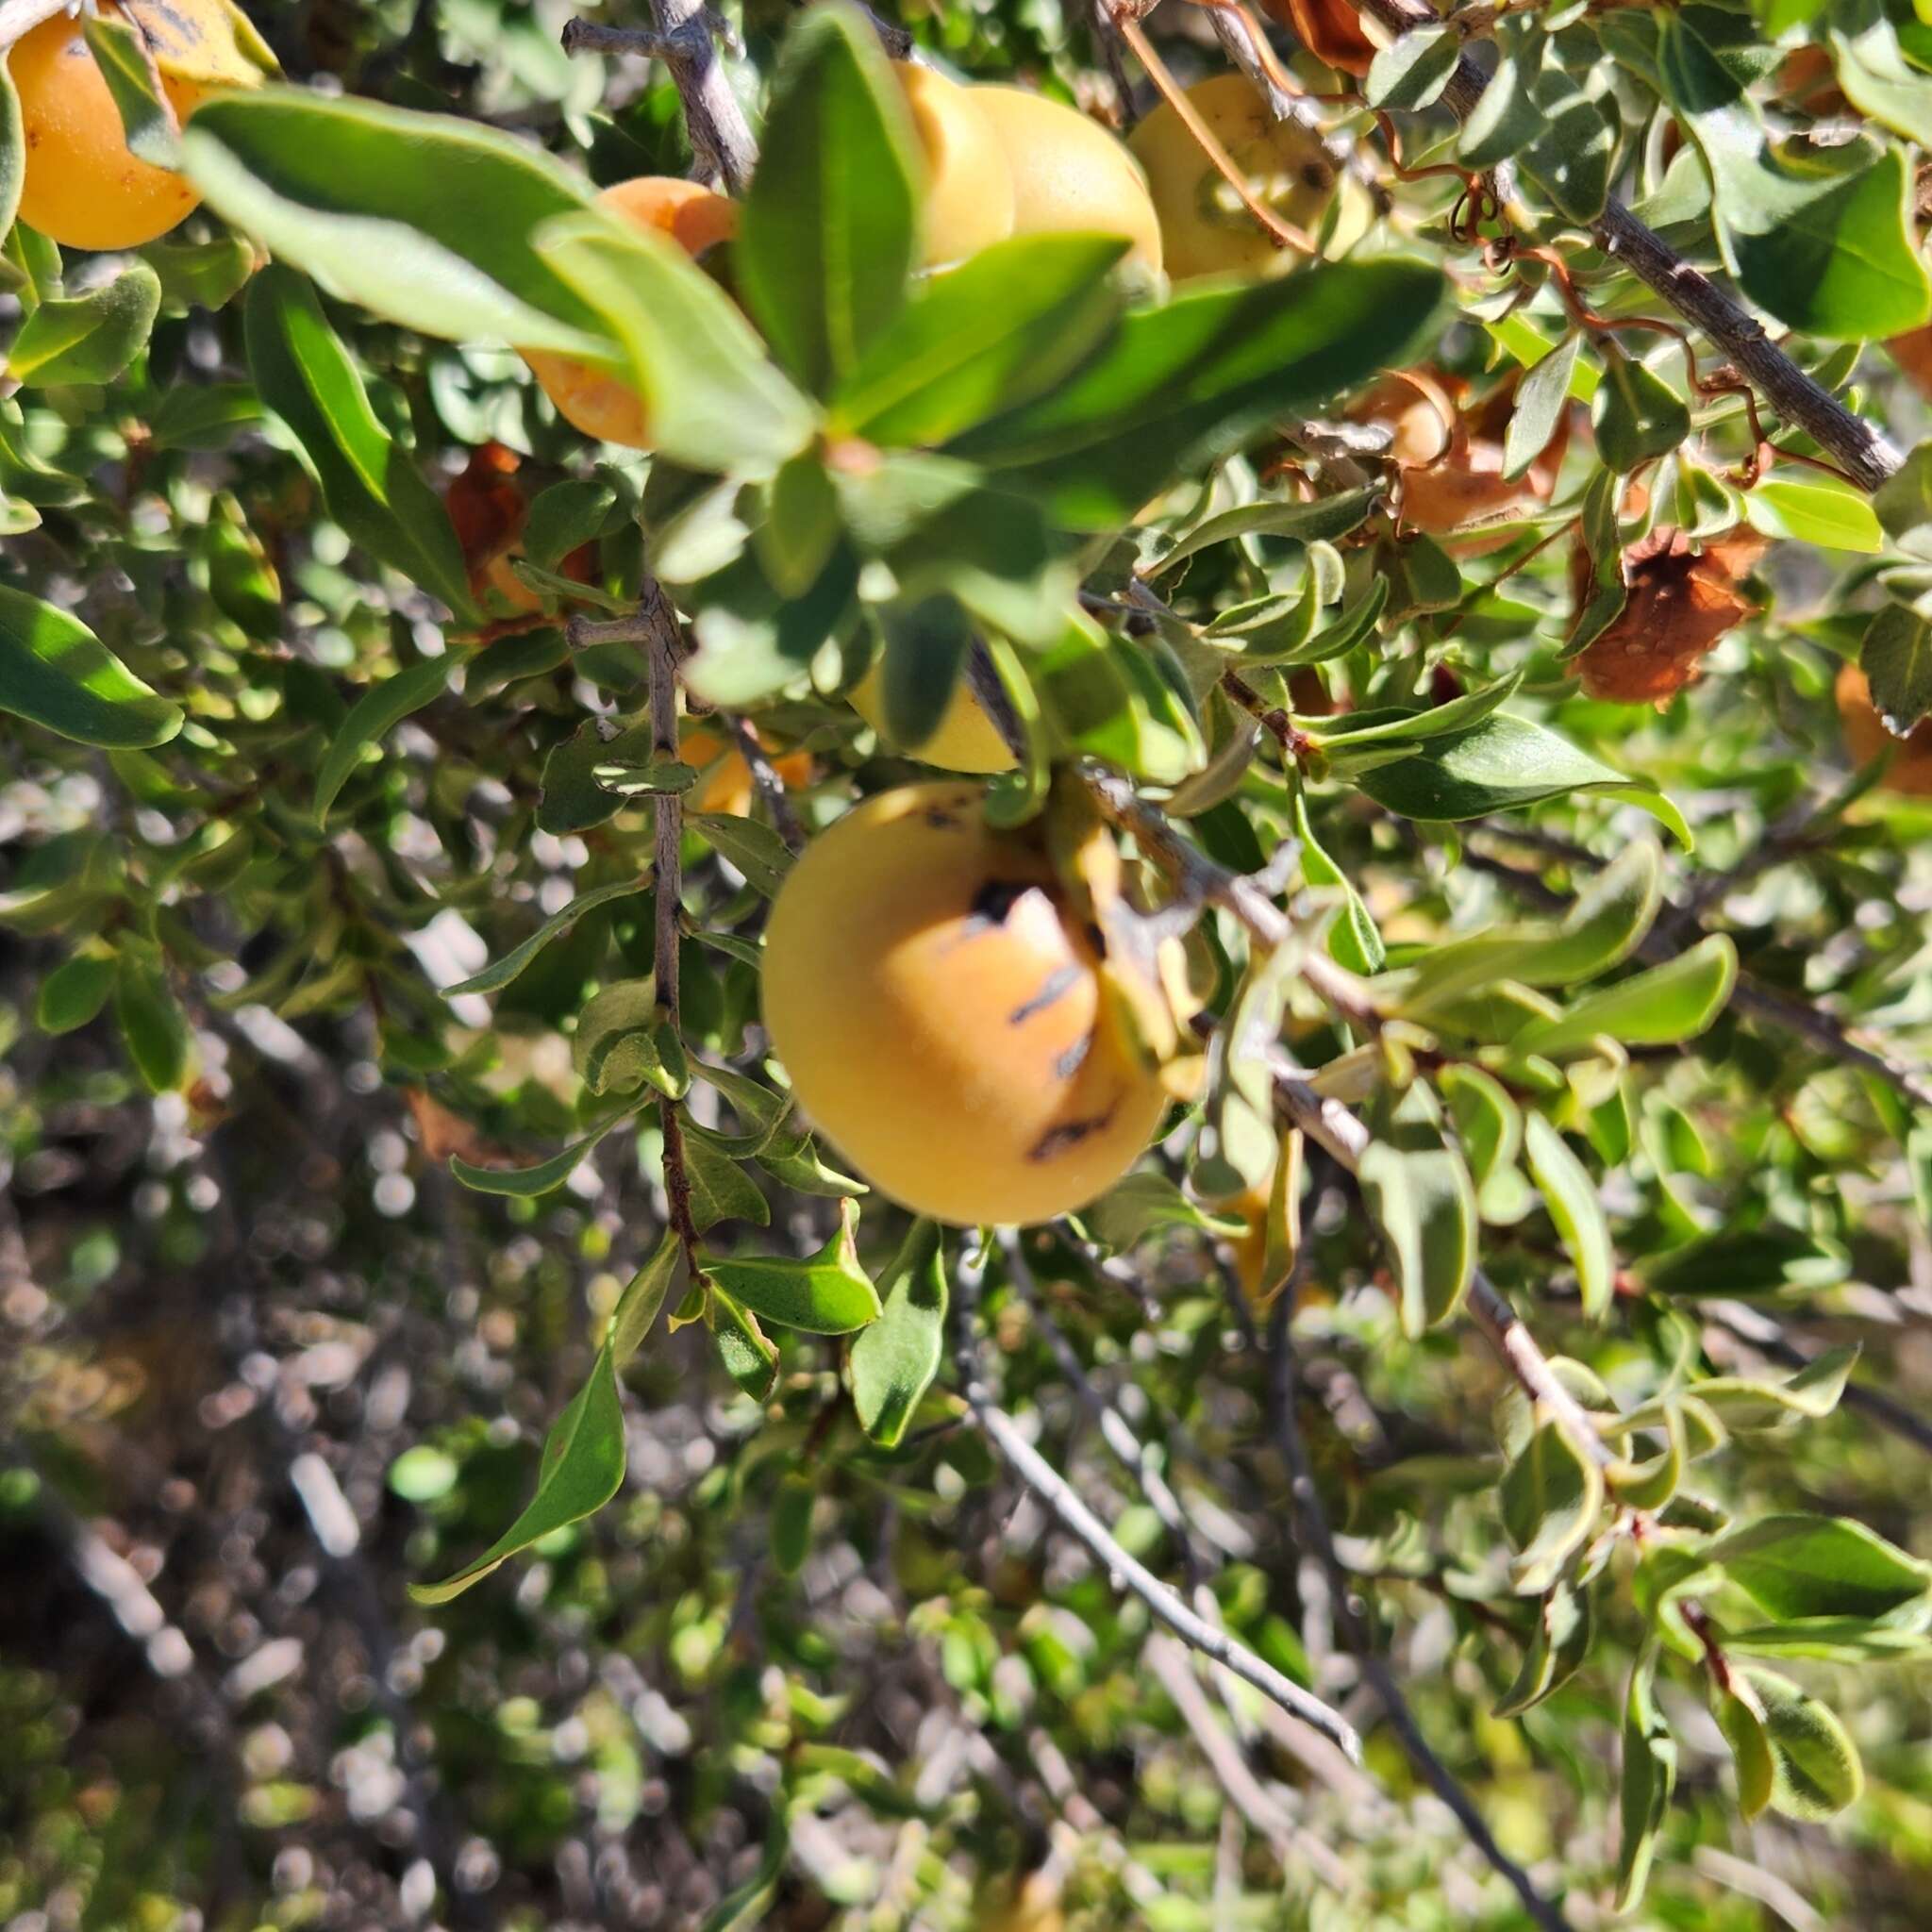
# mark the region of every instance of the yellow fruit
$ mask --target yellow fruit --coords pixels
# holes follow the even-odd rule
[[[933,733],[920,744],[897,746],[924,762],[947,771],[990,774],[1013,768],[1015,758],[962,675]],[[884,718],[883,659],[876,659],[847,696],[854,709],[889,742],[898,744],[887,735]]]
[[[1145,170],[1161,233],[1166,271],[1174,282],[1224,272],[1267,276],[1291,272],[1307,258],[1294,249],[1280,247],[1239,199],[1172,105],[1164,101],[1137,126],[1128,144]],[[1337,186],[1335,168],[1316,133],[1275,118],[1259,90],[1244,75],[1227,72],[1188,90],[1188,100],[1242,174],[1252,193],[1284,220],[1312,236]]]
[[[20,218],[62,246],[103,251],[139,246],[169,231],[199,204],[200,195],[185,176],[143,162],[128,150],[119,109],[84,37],[80,18],[63,11],[41,23],[13,45],[6,58],[20,99],[25,162]],[[181,123],[219,86],[258,81],[261,71],[240,56],[232,15],[222,0],[139,0],[139,4],[101,6],[103,18],[127,21],[142,34],[160,67],[161,88]]]
[[[872,1184],[913,1211],[957,1224],[1024,1224],[1076,1208],[1117,1181],[1150,1140],[1166,1104],[1155,1071],[1135,1058],[1112,1015],[1086,937],[1066,920],[1055,874],[1037,838],[987,825],[983,787],[953,780],[902,788],[866,800],[812,842],[787,877],[770,915],[763,978],[765,1024],[803,1111]]]
[[[1010,170],[1014,197],[1014,234],[1096,232],[1124,236],[1133,245],[1126,258],[1156,272],[1163,266],[1160,225],[1140,167],[1130,151],[1107,130],[1070,107],[1016,88],[984,85],[970,90],[1003,148]]]
[[[1004,148],[973,92],[927,68],[902,61],[896,67],[926,164],[921,266],[930,267],[961,259],[1011,235],[1014,227],[1014,186]]]
[[[748,815],[756,793],[756,783],[744,756],[711,728],[699,724],[688,726],[680,735],[680,759],[704,774],[686,798],[690,808],[698,812]],[[773,758],[774,769],[789,788],[809,782],[812,759],[802,750]]]
[[[572,357],[532,349],[521,352],[560,416],[587,436],[637,449],[651,447],[646,405],[630,385],[606,371]],[[736,233],[738,212],[736,204],[696,183],[676,177],[641,176],[612,186],[599,193],[598,204],[641,229],[665,233],[694,258]]]

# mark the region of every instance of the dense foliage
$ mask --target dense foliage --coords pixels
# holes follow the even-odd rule
[[[1921,1926],[1932,1876],[1932,287],[1924,254],[1932,19],[1922,0],[1466,7],[1439,18],[1420,0],[1073,10],[1048,0],[871,15],[840,0],[571,12],[529,4],[5,0],[0,102],[0,1922],[12,1925],[1557,1926]]]

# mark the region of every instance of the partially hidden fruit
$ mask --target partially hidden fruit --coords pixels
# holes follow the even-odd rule
[[[704,724],[691,724],[680,733],[680,760],[701,771],[699,780],[686,796],[687,807],[697,812],[744,816],[750,812],[756,791],[756,782],[743,754],[722,735]],[[788,787],[799,787],[810,781],[812,761],[808,753],[799,751],[772,758],[774,769]]]
[[[1923,395],[1932,400],[1932,324],[1887,341],[1884,346],[1891,358]]]
[[[1011,235],[1014,230],[1014,189],[1006,151],[974,92],[924,66],[903,61],[895,65],[927,168],[923,206],[921,267],[932,267],[964,258]]]
[[[1363,31],[1354,0],[1263,0],[1265,9],[1276,22],[1290,28],[1312,56],[1328,66],[1357,76],[1366,76],[1378,49]]]
[[[443,499],[463,557],[473,592],[491,592],[514,613],[532,613],[543,608],[543,596],[517,575],[512,561],[522,555],[520,541],[527,516],[527,504],[522,488],[512,480],[521,465],[519,454],[491,440],[473,449],[466,467],[450,484]],[[558,574],[581,583],[594,580],[597,546],[590,541],[568,554],[558,565]]]
[[[1279,246],[1235,193],[1172,104],[1164,101],[1135,128],[1128,145],[1144,169],[1159,223],[1166,273],[1175,282],[1222,272],[1263,275],[1289,273],[1307,258],[1294,249]],[[1318,227],[1336,187],[1337,172],[1317,133],[1276,118],[1257,86],[1243,74],[1227,72],[1188,89],[1187,99],[1242,175],[1251,192],[1283,220],[1309,234]]]
[[[1008,160],[1014,197],[1014,234],[1096,232],[1124,236],[1132,244],[1126,258],[1157,273],[1163,264],[1160,225],[1141,169],[1130,151],[1109,132],[1073,108],[1018,88],[984,84],[969,91],[987,118]]]
[[[919,744],[902,744],[891,739],[886,728],[882,661],[876,658],[848,695],[852,708],[890,743],[928,764],[949,771],[989,774],[1011,769],[1015,761],[1010,750],[963,676],[958,679],[944,711],[930,736]]]
[[[1881,782],[1883,789],[1912,796],[1932,796],[1932,720],[1922,721],[1904,739],[1891,733],[1872,700],[1867,677],[1857,664],[1846,663],[1836,681],[1835,695],[1849,753],[1856,765],[1863,766],[1888,750],[1894,754]]]
[[[636,391],[619,376],[575,358],[531,348],[521,352],[560,416],[584,434],[608,442],[639,448],[651,447],[647,407]],[[597,203],[638,228],[666,234],[694,258],[737,233],[737,204],[696,183],[676,177],[639,176],[602,191]]]
[[[905,787],[866,800],[814,841],[785,879],[768,923],[763,980],[765,1024],[802,1109],[873,1185],[911,1210],[955,1224],[1025,1224],[1076,1208],[1116,1182],[1149,1141],[1166,1105],[1156,1071],[1134,1054],[1103,985],[1090,939],[1074,925],[1040,836],[988,826],[983,787],[956,781]]]
[[[186,176],[139,159],[127,147],[121,115],[75,15],[62,11],[41,23],[14,43],[5,58],[20,99],[25,162],[19,209],[21,219],[62,246],[94,251],[138,247],[164,234],[192,211],[201,197]],[[262,71],[252,31],[222,0],[103,0],[101,16],[135,26],[155,59],[163,92],[180,123],[215,91],[260,81]]]
[[[1574,667],[1588,696],[1615,702],[1661,706],[1697,676],[1701,661],[1724,633],[1756,610],[1737,584],[1766,548],[1764,540],[1746,528],[1695,545],[1682,529],[1661,525],[1624,551],[1621,563],[1627,600],[1622,611],[1574,659]],[[1590,559],[1580,546],[1573,555],[1573,584],[1579,610],[1589,596]]]

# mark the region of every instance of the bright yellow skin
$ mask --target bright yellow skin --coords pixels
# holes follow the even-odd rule
[[[1014,228],[1014,186],[1006,153],[974,93],[925,67],[904,62],[895,64],[926,165],[921,266],[929,268],[961,259],[1011,235]]]
[[[956,685],[946,708],[931,735],[919,745],[897,745],[911,756],[942,770],[976,774],[991,774],[1010,770],[1016,762],[1009,748],[962,676]],[[888,736],[885,724],[882,659],[876,659],[847,696],[853,709],[889,742],[898,744]]]
[[[1090,950],[1063,920],[1050,862],[1032,840],[987,826],[982,786],[949,780],[903,788],[866,800],[814,841],[786,878],[768,923],[763,986],[765,1024],[802,1109],[870,1183],[911,1210],[952,1224],[1026,1224],[1077,1208],[1118,1180],[1151,1139],[1166,1103],[1154,1070],[1136,1058],[1111,1019]]]
[[[1264,277],[1288,273],[1307,259],[1296,250],[1277,246],[1208,158],[1174,107],[1164,101],[1135,128],[1128,145],[1144,169],[1159,223],[1166,271],[1174,282],[1227,272]],[[1336,188],[1336,171],[1316,134],[1275,118],[1258,89],[1242,74],[1226,72],[1186,91],[1190,103],[1241,171],[1257,198],[1287,222],[1313,236]]]
[[[7,61],[20,97],[26,158],[20,206],[21,219],[62,246],[94,251],[137,247],[164,234],[192,211],[201,197],[186,177],[139,159],[127,148],[119,111],[75,17],[60,12],[34,28],[12,46]],[[182,123],[213,89],[175,68],[234,80],[233,35],[222,0],[170,0],[170,7],[135,8],[131,17],[148,35],[162,66],[162,89]],[[107,5],[105,17],[123,19],[122,9]]]
[[[521,352],[560,416],[588,437],[638,449],[652,447],[646,405],[634,389],[615,375],[582,360],[552,352],[531,349]],[[598,204],[639,228],[665,233],[695,258],[709,247],[736,234],[737,205],[692,181],[674,177],[641,176],[614,185],[598,194]]]
[[[1163,260],[1160,225],[1142,173],[1130,151],[1110,133],[1072,108],[1017,88],[982,84],[970,92],[988,118],[1007,156],[1014,191],[1014,233],[1099,232],[1124,236],[1133,244],[1126,258],[1158,273]]]

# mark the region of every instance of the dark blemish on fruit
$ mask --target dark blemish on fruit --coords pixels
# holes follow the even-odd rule
[[[1072,1079],[1083,1064],[1092,1044],[1093,1034],[1091,1030],[1082,1036],[1065,1050],[1054,1062],[1055,1076],[1061,1079]]]
[[[1313,191],[1324,191],[1331,185],[1332,177],[1329,169],[1318,161],[1310,161],[1302,168],[1302,178],[1305,186]]]
[[[1036,993],[1014,1009],[1008,1016],[1008,1024],[1019,1025],[1049,1008],[1068,992],[1079,980],[1081,974],[1079,966],[1070,962],[1054,970],[1041,984]]]
[[[960,830],[960,821],[946,810],[935,807],[925,808],[924,815],[925,823],[930,828],[941,830]]]
[[[1039,890],[1032,883],[995,879],[984,881],[975,891],[970,903],[965,928],[970,936],[1005,924],[1015,905],[1029,892]]]
[[[1058,1157],[1108,1125],[1117,1108],[1117,1100],[1101,1113],[1058,1124],[1049,1129],[1028,1152],[1027,1158],[1035,1162],[1045,1162]]]

